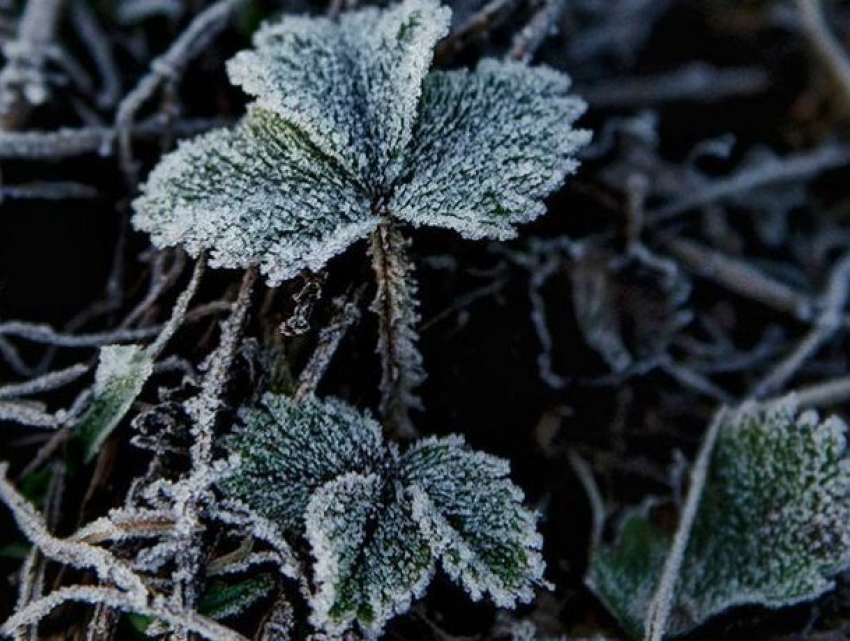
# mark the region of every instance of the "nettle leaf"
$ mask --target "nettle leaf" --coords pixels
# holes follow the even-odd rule
[[[846,425],[835,416],[822,421],[814,411],[799,412],[792,397],[765,406],[748,404],[730,415],[719,434],[712,457],[709,475],[686,551],[670,624],[671,633],[684,633],[713,616],[733,606],[753,604],[777,608],[816,598],[834,586],[833,577],[850,565],[850,461],[846,453]],[[654,523],[645,509],[628,515],[615,545],[601,547],[593,552],[589,582],[629,631],[640,637],[645,615],[661,571],[672,534]]]
[[[240,455],[239,474],[224,481],[223,487],[227,494],[242,498],[244,502],[289,532],[303,527],[303,516],[313,493],[324,484],[352,471],[367,474],[379,466],[385,449],[380,424],[341,402],[333,399],[323,400],[308,397],[297,403],[286,397],[266,394],[259,408],[243,409],[240,414],[242,426],[229,445]]]
[[[486,594],[499,606],[512,607],[519,601],[531,601],[534,587],[541,583],[544,567],[540,552],[542,539],[536,531],[536,516],[522,507],[523,493],[507,479],[510,471],[507,461],[486,454],[467,450],[463,438],[456,436],[445,438],[428,438],[412,446],[399,462],[403,483],[411,488],[414,517],[421,526],[447,574],[462,584],[473,599],[477,600]]]
[[[306,513],[307,537],[316,560],[314,571],[317,590],[312,600],[314,625],[336,633],[343,632],[357,620],[364,629],[377,633],[390,618],[407,610],[413,600],[423,594],[433,574],[434,560],[427,542],[410,512],[410,504],[401,497],[392,495],[398,488],[384,488],[386,480],[375,474],[366,476],[351,472],[324,486],[314,494]],[[389,492],[391,496],[383,497],[384,492]]]
[[[259,600],[269,595],[275,587],[275,581],[272,575],[268,573],[262,573],[252,577],[245,578],[235,583],[229,583],[218,581],[213,582],[207,587],[198,604],[198,610],[205,615],[218,620],[236,616],[242,613]]]
[[[570,81],[566,75],[549,68],[530,68],[520,63],[483,60],[474,71],[433,72],[425,80],[419,118],[407,160],[407,172],[396,188],[388,209],[395,215],[415,225],[431,225],[449,228],[470,239],[489,238],[507,239],[516,236],[515,224],[532,221],[546,210],[542,199],[561,185],[566,175],[574,172],[578,165],[572,154],[590,141],[590,131],[572,129],[570,125],[585,111],[586,103],[568,96]]]
[[[390,184],[409,141],[424,78],[430,66],[435,44],[448,33],[451,11],[434,0],[408,0],[386,11],[371,8],[347,13],[337,20],[321,17],[286,17],[278,23],[265,26],[254,36],[254,50],[239,53],[227,64],[231,80],[257,99],[260,105],[279,114],[305,132],[325,152],[339,159],[366,187],[375,188]]]
[[[316,269],[376,228],[381,219],[396,217],[407,222],[453,228],[469,238],[513,236],[514,224],[534,219],[545,210],[541,201],[578,165],[572,154],[589,140],[589,133],[570,128],[584,109],[584,102],[567,96],[570,80],[558,71],[493,61],[481,62],[476,71],[428,72],[436,42],[448,31],[450,12],[435,0],[407,0],[387,10],[368,8],[343,14],[339,19],[288,16],[258,31],[253,50],[240,53],[227,65],[231,80],[256,99],[243,121],[233,129],[214,131],[177,147],[151,173],[135,204],[134,226],[149,233],[157,246],[183,245],[192,255],[209,250],[212,264],[225,267],[259,266],[274,285],[306,269]]]
[[[226,496],[279,523],[286,533],[305,536],[314,559],[313,624],[334,634],[357,625],[369,636],[377,635],[390,618],[407,610],[412,602],[425,592],[438,558],[450,577],[461,583],[475,600],[487,595],[499,606],[509,607],[532,598],[534,588],[542,584],[543,565],[535,515],[522,507],[523,493],[508,480],[509,465],[501,459],[468,450],[460,437],[424,439],[402,455],[383,441],[378,422],[338,401],[307,398],[297,402],[282,396],[266,395],[262,407],[241,412],[244,424],[230,442],[240,455],[241,463],[235,473],[221,485]]]
[[[378,221],[370,212],[369,200],[340,165],[322,151],[302,132],[273,112],[253,106],[241,123],[232,130],[217,130],[182,144],[154,169],[142,194],[135,202],[134,225],[149,232],[158,246],[181,244],[193,255],[209,248],[211,263],[223,267],[238,267],[257,262],[270,281],[278,282],[294,276],[305,268],[316,269],[377,226]]]
[[[103,443],[118,425],[140,393],[145,383],[153,372],[153,359],[140,345],[108,345],[101,348],[98,366],[96,370],[92,401],[88,409],[77,424],[75,429],[84,446],[85,461],[93,459]]]

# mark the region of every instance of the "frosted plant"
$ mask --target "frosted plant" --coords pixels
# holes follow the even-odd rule
[[[814,411],[799,413],[792,397],[761,407],[749,403],[730,415],[721,428],[711,460],[709,474],[685,554],[669,627],[671,633],[683,633],[730,607],[747,604],[780,607],[814,598],[833,587],[832,577],[850,565],[850,462],[846,455],[846,424],[834,417],[822,421]],[[672,536],[651,521],[648,505],[625,516],[617,543],[594,550],[589,579],[591,586],[630,632],[640,638],[648,605],[653,596]]]
[[[93,401],[76,426],[77,433],[84,443],[86,460],[91,459],[96,454],[103,442],[115,428],[129,409],[153,371],[153,360],[150,354],[138,345],[109,345],[101,348],[99,364],[95,373],[95,382],[93,390]]]
[[[375,306],[381,317],[384,407],[402,432],[411,432],[403,409],[418,402],[412,391],[423,376],[415,343],[416,301],[411,269],[405,264],[404,241],[392,226],[403,223],[451,228],[468,238],[511,238],[516,225],[536,218],[544,212],[543,200],[578,166],[572,154],[589,140],[589,132],[571,128],[584,109],[584,102],[569,96],[570,79],[555,70],[493,60],[482,61],[475,71],[429,71],[434,46],[447,31],[451,12],[434,0],[407,0],[385,11],[370,8],[346,13],[338,19],[287,16],[258,30],[252,51],[241,52],[228,63],[229,78],[256,99],[241,122],[232,129],[214,131],[182,144],[153,170],[135,203],[134,226],[150,233],[156,246],[182,245],[194,255],[208,250],[211,264],[229,268],[258,265],[272,286],[309,269],[316,270],[357,240],[375,234],[371,246],[379,290]]]
[[[158,246],[182,245],[195,255],[209,249],[214,265],[233,267],[260,266],[272,285],[308,269],[317,269],[354,241],[377,228],[383,217],[452,228],[471,238],[514,236],[514,224],[531,220],[543,212],[542,198],[555,189],[578,164],[571,155],[590,138],[588,132],[570,128],[584,109],[584,102],[568,96],[569,78],[554,70],[486,59],[473,71],[428,72],[435,43],[447,32],[450,12],[433,0],[409,0],[382,12],[371,8],[345,14],[338,20],[290,16],[262,28],[254,37],[254,50],[240,53],[227,64],[231,80],[257,99],[235,129],[215,131],[183,143],[154,169],[135,204],[135,226],[150,233]]]
[[[379,423],[339,401],[307,398],[297,402],[282,396],[265,395],[262,407],[242,410],[242,426],[230,444],[238,451],[242,462],[235,474],[221,483],[225,496],[276,522],[291,536],[304,535],[313,557],[312,623],[334,635],[357,624],[369,636],[377,635],[390,618],[407,610],[413,599],[421,596],[431,579],[438,561],[451,578],[461,583],[474,600],[487,596],[502,608],[532,599],[534,587],[542,584],[543,565],[534,514],[522,507],[523,494],[508,480],[509,466],[504,460],[468,450],[460,437],[431,438],[418,441],[403,453],[384,443]]]

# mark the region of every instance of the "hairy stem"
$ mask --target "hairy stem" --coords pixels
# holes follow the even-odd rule
[[[379,331],[378,350],[382,365],[382,378],[380,386],[382,395],[381,410],[388,428],[400,436],[409,437],[415,436],[417,432],[409,416],[409,409],[421,409],[421,402],[414,389],[424,380],[425,374],[422,364],[422,357],[417,347],[418,337],[416,327],[420,318],[418,309],[417,286],[408,254],[409,241],[394,224],[384,221],[372,235],[369,250],[378,289],[370,310],[378,314],[380,327]]]

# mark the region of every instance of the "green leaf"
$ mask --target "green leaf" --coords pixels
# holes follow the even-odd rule
[[[764,406],[748,404],[732,414],[722,426],[712,456],[708,478],[684,558],[670,624],[671,634],[683,633],[731,607],[749,604],[777,608],[816,598],[834,586],[833,577],[850,565],[850,463],[846,451],[846,425],[835,416],[822,421],[814,411],[799,412],[792,397]],[[638,637],[643,629],[643,620],[661,572],[671,534],[650,521],[647,511],[629,513],[615,544],[599,547],[592,555],[589,583],[628,630]]]
[[[378,221],[371,213],[369,198],[340,164],[320,149],[298,129],[271,111],[253,106],[244,120],[232,130],[217,130],[180,145],[154,169],[135,204],[135,227],[150,233],[157,246],[183,245],[193,256],[209,248],[211,264],[223,267],[246,267],[257,263],[271,283],[279,283],[307,268],[316,269],[376,227]]]
[[[202,596],[198,604],[199,612],[214,619],[218,620],[238,615],[257,601],[267,596],[274,589],[275,581],[271,574],[263,573],[256,576],[244,579],[236,583],[227,583],[220,581],[216,581],[210,584]]]
[[[99,364],[95,374],[95,381],[91,405],[75,427],[76,433],[84,445],[84,455],[86,462],[92,460],[105,440],[114,430],[130,408],[153,371],[153,360],[140,345],[109,345],[101,348]]]
[[[422,595],[433,574],[434,559],[427,542],[410,512],[409,503],[397,495],[398,489],[384,487],[385,481],[375,474],[366,476],[350,473],[328,483],[313,495],[305,515],[306,535],[316,562],[314,567],[316,590],[312,598],[314,625],[333,633],[343,632],[356,621],[368,632],[377,634],[390,618],[407,610],[414,599]],[[382,495],[386,489],[391,495],[384,501]]]
[[[584,109],[584,102],[567,96],[569,78],[554,70],[493,61],[481,62],[476,71],[428,72],[437,40],[447,33],[451,12],[434,0],[406,0],[384,10],[371,7],[345,13],[337,19],[289,16],[261,28],[254,37],[254,49],[237,54],[228,64],[229,79],[255,98],[244,120],[232,130],[213,131],[177,148],[152,171],[135,204],[134,226],[149,233],[157,247],[181,245],[194,255],[209,250],[213,266],[243,268],[257,264],[273,286],[307,269],[315,270],[375,229],[382,218],[397,217],[407,222],[452,228],[469,238],[514,236],[514,224],[534,219],[544,211],[543,200],[578,166],[572,154],[589,140],[589,133],[570,127]]]
[[[543,584],[542,575],[545,566],[540,551],[542,539],[536,530],[536,516],[522,506],[523,494],[508,478],[509,466],[507,462],[487,454],[468,450],[460,437],[426,439],[415,444],[401,459],[400,466],[403,483],[411,488],[413,514],[449,576],[461,583],[473,599],[477,600],[486,594],[500,607],[513,607],[517,601],[526,602],[533,598],[535,587]]]
[[[567,76],[551,69],[529,67],[520,63],[483,60],[474,72],[466,71],[433,72],[425,80],[419,118],[408,154],[406,175],[399,181],[389,208],[394,215],[416,225],[440,226],[453,229],[468,238],[510,238],[516,235],[514,225],[535,219],[545,211],[542,199],[561,186],[566,176],[576,171],[575,151],[589,142],[590,132],[570,127],[586,109],[583,101],[568,96],[570,82]]]
[[[369,635],[377,635],[390,618],[405,611],[427,588],[438,556],[450,577],[461,583],[475,600],[488,595],[498,606],[509,607],[531,598],[535,587],[542,584],[543,562],[539,552],[541,542],[534,514],[522,507],[523,493],[508,480],[509,465],[504,460],[467,450],[462,438],[427,439],[413,446],[403,455],[384,443],[379,425],[374,420],[339,401],[307,398],[297,402],[282,396],[266,395],[261,407],[240,412],[243,423],[228,443],[240,454],[240,465],[231,477],[220,483],[225,495],[280,525],[288,535],[305,535],[313,557],[312,621],[317,627],[336,633],[357,625]]]
[[[433,46],[448,32],[450,12],[435,0],[408,0],[384,11],[372,8],[346,13],[339,19],[287,16],[277,23],[266,26],[254,36],[254,50],[240,53],[227,65],[231,81],[259,100],[259,105],[276,113],[300,129],[323,151],[341,162],[358,181],[373,188],[389,185],[393,181],[395,168],[410,139],[423,79],[431,63]]]
[[[303,516],[313,493],[327,482],[352,471],[367,474],[378,467],[385,450],[380,426],[371,418],[336,400],[320,400],[309,397],[297,403],[286,397],[266,393],[259,408],[244,409],[240,414],[241,428],[229,444],[240,456],[240,466],[236,473],[221,484],[225,492],[280,525],[285,531],[300,532],[303,527]]]

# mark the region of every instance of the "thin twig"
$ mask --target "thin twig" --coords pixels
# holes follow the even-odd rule
[[[841,45],[830,30],[824,15],[820,0],[796,0],[804,33],[840,86],[844,95],[844,102],[850,102],[850,61]]]
[[[717,252],[686,239],[677,237],[662,242],[662,246],[689,271],[709,280],[731,291],[802,321],[810,320],[814,313],[814,302],[804,293],[780,281],[774,279],[747,262],[728,255]]]
[[[764,188],[770,185],[806,181],[818,176],[825,171],[843,166],[850,163],[850,149],[835,145],[823,145],[814,150],[789,156],[762,164],[755,168],[742,170],[728,177],[708,182],[704,187],[687,193],[681,197],[653,211],[647,213],[647,226],[657,225],[681,214],[736,195]]]
[[[302,398],[307,395],[315,392],[342,340],[350,329],[360,319],[359,303],[362,296],[362,290],[358,290],[351,298],[341,297],[334,301],[336,310],[330,322],[320,331],[317,345],[311,357],[299,376],[295,398]]]
[[[645,641],[662,641],[666,632],[670,613],[675,602],[675,590],[687,546],[708,476],[711,458],[714,446],[727,413],[726,409],[719,409],[707,430],[695,462],[691,470],[689,489],[672,544],[668,552],[659,582],[649,607],[644,630]]]
[[[132,126],[137,112],[153,95],[158,88],[167,80],[176,81],[190,60],[199,53],[224,29],[232,15],[247,0],[218,0],[195,17],[186,29],[171,45],[166,52],[153,61],[149,71],[121,101],[116,112],[115,125],[118,141],[120,164],[126,176],[132,178],[135,172],[131,141],[132,137]]]
[[[821,299],[821,311],[814,325],[792,351],[766,376],[755,387],[753,397],[758,399],[778,392],[795,375],[802,365],[822,347],[843,326],[843,311],[850,296],[850,252],[839,260],[833,270],[826,290]]]
[[[525,63],[530,62],[541,45],[556,30],[556,26],[564,11],[565,5],[565,0],[545,0],[544,4],[532,17],[523,29],[518,32],[514,39],[508,56],[512,59]]]

